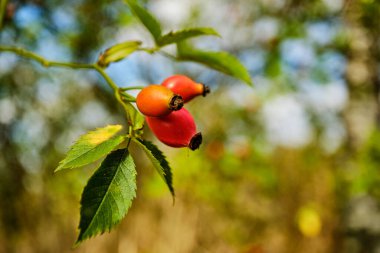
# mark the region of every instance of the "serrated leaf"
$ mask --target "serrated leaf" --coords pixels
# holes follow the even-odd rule
[[[89,180],[83,191],[81,201],[80,222],[79,226],[80,232],[76,244],[78,244],[82,241],[93,236],[109,231],[123,219],[131,205],[132,201],[136,195],[136,174],[135,165],[132,158],[127,149],[121,149],[112,152],[107,156],[98,169]]]
[[[157,42],[158,46],[164,46],[170,44],[179,42],[193,37],[209,35],[217,36],[221,37],[220,36],[213,28],[201,27],[199,28],[191,28],[168,33],[159,38]]]
[[[83,135],[76,141],[67,154],[66,158],[61,161],[55,172],[64,169],[79,167],[93,162],[106,155],[122,142],[125,138],[124,136],[120,136],[112,137],[122,129],[122,125],[110,125],[103,128],[100,128],[89,132]]]
[[[248,71],[242,63],[234,56],[226,52],[201,51],[201,50],[194,49],[182,43],[177,43],[177,60],[184,61],[191,61],[200,63],[208,67],[216,70],[239,79],[245,82],[250,85],[252,85],[252,81],[250,75]]]
[[[148,141],[140,139],[132,139],[140,146],[141,146],[144,151],[147,155],[150,160],[157,171],[164,180],[168,187],[174,199],[175,195],[175,194],[172,182],[172,174],[170,166],[162,152],[152,143]]]
[[[126,42],[117,44],[105,50],[99,57],[98,61],[98,65],[104,67],[108,66],[110,63],[119,61],[125,58],[132,53],[138,49],[141,44],[141,41],[128,41]]]
[[[148,30],[151,34],[156,42],[158,41],[158,40],[161,36],[162,32],[160,24],[154,16],[148,11],[144,8],[138,4],[136,0],[125,0],[132,12]]]

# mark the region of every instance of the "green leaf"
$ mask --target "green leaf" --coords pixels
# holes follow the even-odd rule
[[[177,60],[182,61],[191,61],[200,63],[208,67],[216,70],[239,79],[245,82],[250,85],[252,85],[251,77],[248,71],[242,63],[234,56],[226,52],[201,51],[201,50],[194,49],[182,43],[177,43]]]
[[[206,27],[202,28],[191,28],[183,30],[172,32],[170,32],[162,36],[157,42],[158,46],[164,46],[170,44],[179,42],[184,40],[187,39],[198,36],[210,35],[217,36],[221,37],[220,36],[213,28],[209,28]]]
[[[110,63],[119,61],[125,58],[132,53],[137,50],[142,43],[140,42],[142,41],[129,41],[123,43],[117,44],[105,50],[99,57],[98,62],[97,62],[99,66],[105,67],[109,65]]]
[[[121,125],[110,125],[103,128],[100,128],[81,136],[75,143],[71,148],[66,157],[60,163],[55,172],[64,169],[79,167],[93,162],[106,155],[122,142],[123,142],[125,138],[124,136],[120,136],[112,137],[123,128]]]
[[[111,152],[102,163],[98,169],[89,180],[83,191],[81,201],[80,222],[79,226],[80,232],[76,244],[77,245],[82,241],[93,236],[109,231],[123,219],[131,205],[133,199],[136,195],[136,174],[135,165],[132,158],[127,149],[122,149]]]
[[[143,115],[136,110],[136,111],[134,115],[134,121],[133,130],[136,131],[140,131],[142,132],[144,127],[145,119]]]
[[[142,147],[145,152],[155,168],[160,175],[164,180],[168,187],[174,199],[175,195],[175,194],[172,182],[172,174],[171,169],[167,161],[166,162],[166,158],[163,154],[158,148],[158,147],[148,141],[140,139],[133,139],[138,145]]]
[[[162,33],[160,24],[154,16],[148,11],[144,8],[138,4],[136,0],[125,0],[132,12],[148,30],[151,34],[156,42],[157,42],[159,38],[160,38]]]
[[[145,121],[145,119],[143,115],[129,102],[125,101],[123,101],[123,105],[124,109],[125,110],[129,125],[131,125],[136,133],[140,131],[142,135],[142,133]]]

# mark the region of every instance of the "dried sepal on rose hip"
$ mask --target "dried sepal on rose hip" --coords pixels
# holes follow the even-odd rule
[[[167,115],[173,111],[180,110],[182,107],[184,102],[181,96],[174,93],[169,89],[163,86],[159,85],[149,85],[141,90],[139,94],[137,95],[136,100],[136,104],[141,113],[147,116],[154,117],[159,117]]]
[[[188,77],[183,75],[173,75],[163,81],[161,85],[166,87],[176,94],[180,95],[183,99],[185,103],[191,100],[195,97],[200,95],[205,96],[210,92],[210,91],[209,87],[201,83],[197,83]]]
[[[163,143],[169,146],[174,147],[188,147],[192,150],[198,149],[202,142],[202,137],[201,133],[196,131],[196,126],[193,118],[191,114],[184,108],[162,117],[146,117],[146,121],[148,125],[156,137]]]

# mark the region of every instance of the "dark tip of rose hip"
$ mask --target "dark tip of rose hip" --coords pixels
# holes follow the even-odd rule
[[[189,148],[194,151],[194,150],[198,149],[202,142],[202,135],[200,131],[199,133],[195,134],[190,141]]]
[[[169,109],[175,111],[179,110],[183,107],[184,103],[184,102],[183,98],[179,95],[177,95],[175,94],[171,100],[169,104]]]
[[[202,84],[203,86],[203,91],[202,96],[205,97],[209,92],[210,94],[210,88],[204,84]]]

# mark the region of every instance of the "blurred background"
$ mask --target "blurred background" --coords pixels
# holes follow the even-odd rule
[[[122,62],[110,65],[107,71],[120,87],[160,83],[170,75],[180,73],[211,86],[212,93],[205,98],[198,98],[188,106],[204,136],[204,142],[198,151],[163,147],[146,129],[146,138],[154,140],[165,153],[172,167],[177,198],[174,207],[167,187],[138,148],[133,149],[138,172],[137,197],[124,221],[111,232],[87,241],[77,248],[71,249],[77,235],[81,192],[96,166],[52,173],[75,139],[89,130],[109,124],[125,123],[124,114],[115,102],[111,91],[95,71],[50,68],[46,69],[36,63],[8,53],[0,52],[0,253],[100,252],[161,252],[324,253],[380,253],[380,2],[376,0],[176,0],[152,0],[142,2],[161,21],[165,31],[193,26],[210,26],[218,30],[223,39],[207,37],[192,40],[197,47],[212,50],[226,50],[237,56],[249,70],[255,84],[253,89],[234,79],[193,63],[174,62],[162,56],[137,53]],[[149,34],[136,20],[122,0],[18,0],[9,0],[4,25],[0,33],[0,45],[17,45],[56,61],[94,62],[101,51],[114,44],[132,39],[143,40],[145,45],[154,45]],[[172,53],[175,49],[170,46],[164,49]]]

